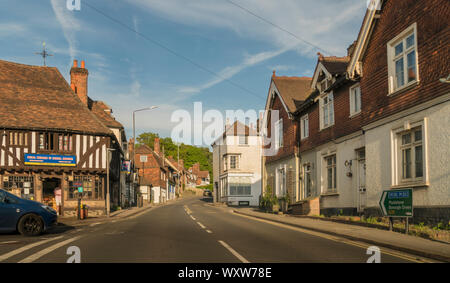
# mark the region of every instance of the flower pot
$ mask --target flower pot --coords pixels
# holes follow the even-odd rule
[[[278,212],[280,210],[280,206],[278,204],[274,204],[272,207],[272,212]]]

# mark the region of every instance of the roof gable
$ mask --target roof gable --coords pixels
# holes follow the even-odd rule
[[[356,76],[362,76],[362,70],[360,62],[363,57],[371,36],[376,19],[378,19],[381,12],[385,4],[385,0],[372,0],[370,5],[366,12],[366,14],[357,39],[349,64],[347,68],[347,72],[352,79]]]

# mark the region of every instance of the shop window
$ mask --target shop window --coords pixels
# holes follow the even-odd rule
[[[9,176],[4,178],[3,184],[3,188],[9,192],[13,194],[17,195],[25,199],[31,200],[35,200],[34,177],[32,176]]]
[[[103,200],[103,183],[102,179],[94,176],[74,176],[73,181],[69,182],[69,187],[68,198],[74,200],[72,199],[77,199],[81,197],[81,199],[86,200]],[[79,188],[83,188],[81,193],[79,192]]]

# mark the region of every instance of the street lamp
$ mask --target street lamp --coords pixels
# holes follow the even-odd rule
[[[144,108],[142,109],[134,110],[133,113],[133,150],[133,160],[132,158],[133,166],[133,174],[135,170],[135,145],[136,141],[135,132],[135,115],[137,112],[148,111],[158,108],[160,107],[156,106],[153,106],[151,107]],[[135,179],[133,176],[133,186],[135,190]]]
[[[106,204],[107,216],[110,217],[110,177],[109,179],[110,171],[110,152],[116,151],[114,150],[116,149],[107,148],[107,183],[106,202],[107,202]]]

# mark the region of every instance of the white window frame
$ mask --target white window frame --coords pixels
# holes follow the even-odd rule
[[[328,89],[329,88],[331,84],[330,83],[331,80],[327,77],[324,78],[326,79],[324,79],[318,83],[319,85],[320,93],[325,93],[326,89]],[[325,84],[325,87],[323,87],[323,84]]]
[[[392,143],[392,177],[392,186],[395,187],[422,186],[428,186],[428,164],[427,127],[427,118],[419,122],[412,123],[406,122],[403,127],[393,130],[391,135]],[[422,177],[415,177],[415,149],[411,151],[411,178],[405,179],[403,177],[403,161],[402,157],[403,151],[401,150],[406,148],[406,146],[402,145],[402,136],[410,132],[411,134],[411,147],[422,145]],[[422,132],[422,141],[414,143],[414,132],[420,128]]]
[[[283,147],[283,126],[283,119],[280,119],[276,122],[275,127],[275,149],[277,150]]]
[[[325,183],[325,193],[337,193],[337,185],[338,181],[337,170],[337,154],[333,154],[324,157],[324,165],[325,173],[324,177]],[[330,167],[332,170],[331,188],[329,188],[328,171]],[[332,158],[332,165],[328,165],[328,159]]]
[[[231,154],[226,156],[228,157],[226,158],[227,162],[227,166],[229,170],[236,170],[240,169],[240,155],[238,154]],[[231,163],[232,156],[233,157],[235,157],[235,168],[232,168]]]
[[[300,122],[301,136],[301,140],[303,140],[309,137],[309,118],[308,114],[307,114],[302,117],[301,116]]]
[[[321,97],[320,98],[319,102],[320,106],[320,124],[321,130],[324,129],[328,128],[334,125],[335,123],[334,101],[334,97],[333,92],[329,92],[331,93],[327,93]],[[328,113],[327,118],[327,124],[325,124],[325,107]],[[323,104],[326,97],[328,101],[327,104]]]
[[[240,135],[242,136],[238,136],[239,141],[239,145],[241,146],[245,146],[249,145],[249,136],[247,135]],[[241,139],[243,138],[243,143]]]
[[[417,39],[418,38],[417,29],[417,23],[414,23],[389,42],[388,42],[387,46],[388,68],[388,75],[389,95],[393,94],[412,85],[416,84],[420,81],[419,76],[419,59]],[[413,51],[415,51],[415,59],[416,79],[408,83],[408,64],[407,55]],[[397,86],[396,71],[396,61],[401,60],[399,59],[403,58],[403,74],[404,84],[401,86]],[[414,33],[414,43],[411,47],[407,48],[406,45],[406,40]],[[401,43],[403,43],[403,51],[399,55],[395,56],[395,47]]]
[[[354,85],[349,89],[349,94],[350,100],[349,98],[350,104],[350,117],[352,117],[361,113],[362,104],[361,99],[361,91],[360,84],[358,83]],[[357,95],[355,92],[357,90],[359,90]],[[358,106],[359,106],[359,108],[355,107]]]

